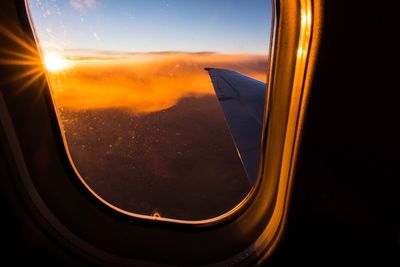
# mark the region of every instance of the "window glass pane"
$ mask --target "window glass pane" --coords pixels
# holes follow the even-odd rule
[[[53,99],[71,158],[82,180],[102,199],[114,206],[131,213],[183,220],[202,220],[218,216],[232,209],[244,199],[255,183],[267,76],[270,23],[271,19],[271,2],[267,0],[191,0],[149,0],[144,1],[120,0],[29,0],[29,6]]]

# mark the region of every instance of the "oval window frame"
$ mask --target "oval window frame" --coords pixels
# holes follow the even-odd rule
[[[10,155],[9,161],[15,172],[16,185],[40,227],[68,248],[87,259],[108,263],[118,263],[128,265],[140,262],[144,267],[147,260],[154,263],[154,259],[148,258],[148,253],[159,255],[156,262],[167,264],[180,264],[184,263],[225,265],[242,264],[258,261],[261,255],[268,255],[278,239],[283,228],[296,159],[296,153],[299,143],[308,92],[313,70],[318,33],[314,28],[318,24],[320,5],[310,0],[298,0],[293,8],[293,1],[283,0],[276,5],[275,30],[273,37],[274,49],[268,94],[270,100],[266,108],[267,118],[264,132],[266,136],[262,141],[262,161],[261,174],[264,179],[259,179],[249,199],[229,215],[214,222],[186,224],[175,222],[151,220],[122,215],[99,204],[70,177],[74,174],[68,166],[68,158],[61,155],[51,160],[57,161],[58,174],[52,177],[66,176],[69,182],[75,190],[67,199],[77,197],[84,204],[80,208],[89,210],[105,223],[117,223],[109,230],[121,232],[117,225],[136,228],[129,232],[138,237],[128,251],[121,243],[114,249],[100,240],[90,239],[84,232],[92,230],[83,224],[75,224],[67,219],[70,211],[60,211],[63,205],[51,203],[45,183],[48,179],[40,179],[40,175],[50,175],[34,164],[34,152],[46,148],[50,154],[59,152],[63,145],[57,137],[59,126],[55,125],[54,106],[50,105],[51,98],[46,90],[39,95],[40,99],[32,114],[24,114],[26,104],[38,97],[37,92],[26,91],[23,97],[12,92],[12,88],[16,88],[18,84],[11,84],[7,90],[1,90],[1,134],[7,142],[6,146]],[[20,27],[32,38],[31,28],[24,13],[24,0],[10,1],[10,15],[20,22]],[[42,130],[52,136],[46,144],[33,144],[26,128],[33,116]],[[155,234],[168,238],[173,238],[174,242],[144,242]],[[221,239],[231,244],[231,248],[221,248]],[[200,240],[208,241],[203,244],[192,244],[191,240]],[[282,112],[282,105],[286,107],[286,113]],[[36,82],[32,87],[40,86]],[[275,187],[277,192],[270,192]],[[279,150],[281,156],[276,156]],[[117,240],[120,234],[114,236]],[[16,67],[15,72],[21,71]]]

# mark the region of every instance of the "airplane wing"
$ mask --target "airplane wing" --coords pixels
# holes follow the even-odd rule
[[[231,70],[215,68],[204,68],[209,74],[215,91],[223,111],[232,136],[251,185],[253,185],[257,177],[259,153],[266,91],[266,83],[264,83]]]

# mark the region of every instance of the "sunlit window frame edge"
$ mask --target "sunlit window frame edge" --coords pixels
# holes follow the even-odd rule
[[[301,144],[301,138],[305,115],[306,117],[308,99],[310,92],[313,75],[319,47],[319,40],[322,30],[320,27],[322,18],[323,1],[307,0],[298,0],[300,6],[298,11],[297,18],[300,24],[298,42],[295,50],[296,56],[295,63],[292,75],[288,75],[290,71],[285,61],[279,60],[279,55],[274,57],[273,68],[271,75],[272,80],[269,88],[272,93],[280,90],[284,90],[285,85],[275,81],[276,77],[291,79],[293,80],[290,87],[291,97],[287,122],[282,161],[280,169],[275,209],[267,225],[259,237],[254,244],[254,250],[259,257],[257,264],[265,262],[274,250],[282,236],[283,230],[285,226],[288,213],[288,209],[290,204],[291,190],[295,176],[298,153],[299,148]],[[282,19],[286,8],[290,8],[291,0],[281,0],[280,18],[277,22],[277,38],[288,35],[290,31],[289,27],[294,26],[286,19]],[[284,42],[285,38],[281,38],[281,44],[276,40],[276,51],[281,54],[289,52],[294,50]],[[274,105],[273,96],[269,104]],[[265,165],[268,165],[267,155]]]

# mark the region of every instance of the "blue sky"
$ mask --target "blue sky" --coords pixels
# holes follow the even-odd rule
[[[56,45],[64,49],[84,49],[123,52],[185,51],[190,52],[210,51],[224,53],[235,53],[266,54],[268,50],[271,18],[271,0],[266,0],[29,0],[31,13],[40,41]]]

